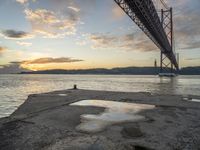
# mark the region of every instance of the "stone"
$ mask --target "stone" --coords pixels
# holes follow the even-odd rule
[[[143,136],[144,135],[141,131],[139,127],[131,126],[127,125],[129,126],[125,126],[122,131],[122,135],[126,138],[138,138]]]

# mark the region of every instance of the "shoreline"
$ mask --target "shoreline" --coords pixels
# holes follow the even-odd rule
[[[2,150],[27,149],[42,149],[46,150],[55,149],[70,149],[85,149],[89,150],[94,149],[112,149],[127,150],[132,149],[141,150],[142,148],[148,150],[153,149],[157,150],[186,149],[198,150],[200,143],[200,103],[183,100],[184,97],[180,95],[164,95],[152,94],[145,92],[119,92],[103,91],[81,90],[65,90],[46,93],[29,95],[28,99],[12,114],[8,117],[0,119],[0,146]],[[95,107],[89,106],[85,107],[77,106],[70,106],[69,104],[87,99],[104,100],[141,104],[156,105],[155,109],[139,112],[147,118],[145,121],[131,122],[122,123],[111,125],[101,132],[95,133],[91,133],[77,132],[76,127],[81,123],[81,115],[86,114],[101,114],[106,108]],[[200,96],[193,97],[200,99]]]

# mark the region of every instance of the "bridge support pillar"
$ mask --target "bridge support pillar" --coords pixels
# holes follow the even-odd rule
[[[172,8],[168,8],[170,9],[164,10],[162,8],[161,13],[161,21],[164,31],[165,29],[166,35],[167,37],[170,42],[171,50],[174,52],[175,49],[174,44],[173,26],[173,13]],[[165,74],[171,75],[175,73],[173,73],[174,71],[174,67],[170,60],[166,57],[165,53],[161,52],[163,51],[161,49],[160,64],[160,74],[162,74],[167,75]]]
[[[179,69],[174,53],[175,55],[174,48],[173,27],[173,21],[172,8],[168,8],[166,5],[164,9],[161,10],[161,19],[159,16],[152,0],[114,0],[121,8],[131,19],[131,20],[135,22],[138,26],[154,43],[161,51],[161,61],[160,69],[162,73],[165,68],[165,67],[170,65],[165,64],[164,61],[166,57],[170,60],[170,64],[172,63],[175,69]],[[171,64],[171,73],[173,70],[173,68]]]
[[[167,73],[173,73],[174,72],[174,68],[173,65],[168,59],[165,54],[161,52],[160,59],[160,74]]]

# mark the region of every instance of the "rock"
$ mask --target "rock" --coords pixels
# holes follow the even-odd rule
[[[134,127],[136,126],[127,125],[129,126],[125,126],[121,132],[124,137],[127,138],[136,138],[144,136],[143,135],[143,134],[140,129],[139,127]]]

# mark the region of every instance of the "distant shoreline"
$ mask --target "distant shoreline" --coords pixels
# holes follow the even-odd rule
[[[90,76],[94,75],[101,76],[99,75],[108,76],[132,76],[130,75],[137,76],[141,76],[139,75],[144,76],[160,76],[157,74],[56,74],[50,73],[46,74],[36,73],[10,73],[6,74],[0,74],[0,76],[3,75],[79,75],[81,76],[88,75],[88,76],[92,75]],[[200,74],[178,74],[178,76],[200,76]]]
[[[107,76],[105,75],[109,76],[113,75],[114,76],[123,75],[127,76],[131,75],[140,76],[138,75],[147,76],[156,76],[159,74],[62,74],[56,73],[58,74],[52,73],[45,73],[47,74],[43,73],[18,73],[14,74],[7,74],[10,75],[103,75]],[[199,76],[200,74],[179,74],[177,75],[186,76]],[[0,74],[1,75],[6,75],[4,74]]]
[[[59,69],[47,70],[33,71],[29,70],[19,71],[18,72],[14,71],[0,71],[0,74],[58,74],[78,75],[158,75],[159,71],[160,73],[160,69],[158,66],[157,68],[153,67],[117,67],[119,68],[114,68],[110,69],[102,68],[82,69],[77,69],[69,70]],[[200,66],[195,66],[197,67],[186,67],[182,68],[178,71],[176,71],[174,70],[173,72],[180,75],[200,75]],[[170,72],[170,68],[168,68],[168,72]]]
[[[78,75],[90,75],[88,74],[95,75],[157,75],[159,72],[161,70],[157,67],[158,68],[152,67],[126,67],[124,68],[117,68],[107,69],[103,68],[87,69],[69,70],[56,69],[52,70],[33,71],[21,72],[18,74],[61,74]],[[175,73],[182,75],[200,75],[200,67],[184,67],[186,68],[182,68],[178,71],[176,71],[174,70]]]

